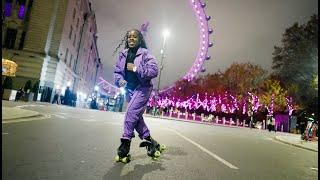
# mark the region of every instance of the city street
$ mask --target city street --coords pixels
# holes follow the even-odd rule
[[[147,117],[145,119],[153,137],[159,142],[166,145],[167,149],[158,161],[153,161],[147,156],[145,148],[139,148],[140,140],[137,133],[131,144],[131,154],[133,159],[129,164],[115,163],[116,150],[120,143],[124,113],[119,113],[76,108],[72,107],[42,103],[31,103],[2,101],[4,107],[16,107],[41,113],[46,116],[39,118],[35,117],[26,119],[26,121],[8,121],[2,124],[2,178],[8,180],[25,180],[46,179],[55,180],[59,179],[72,180],[105,180],[128,179],[180,179],[199,180],[203,179],[226,180],[303,180],[311,180],[318,179],[318,153],[288,145],[274,140],[277,133],[257,129],[239,128],[232,128]]]

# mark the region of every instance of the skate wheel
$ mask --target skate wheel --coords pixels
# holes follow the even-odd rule
[[[160,151],[162,151],[166,149],[166,145],[162,144],[160,146]]]
[[[160,160],[158,158],[154,157],[151,159],[155,161]]]
[[[122,158],[121,162],[123,163],[127,163],[128,162],[128,158],[127,157],[123,157],[125,158]]]
[[[118,162],[120,161],[120,157],[118,155],[115,157],[115,161]]]
[[[156,151],[154,155],[155,159],[156,158],[160,157],[161,154],[160,151]]]

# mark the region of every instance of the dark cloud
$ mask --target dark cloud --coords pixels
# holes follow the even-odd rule
[[[92,0],[93,9],[95,9],[98,29],[98,45],[99,53],[104,64],[105,76],[106,80],[112,80],[112,74],[116,57],[112,57],[112,53],[118,45],[123,37],[126,31],[133,28],[138,28],[143,22],[150,21],[150,27],[146,42],[157,59],[160,59],[160,49],[162,42],[162,30],[166,28],[170,29],[170,36],[167,41],[166,51],[167,55],[164,62],[164,70],[162,71],[161,86],[169,85],[185,74],[193,63],[199,47],[199,32],[197,22],[192,11],[188,0],[119,0]],[[270,70],[271,68],[273,47],[279,43],[282,35],[286,28],[290,26],[295,22],[303,23],[307,21],[312,14],[318,14],[318,1],[316,0],[244,0],[207,0],[206,14],[212,17],[209,24],[214,30],[211,40],[216,44],[208,52],[212,57],[211,61],[206,62],[205,66],[208,73],[214,73],[219,69],[223,70],[229,66],[234,62],[252,62]]]

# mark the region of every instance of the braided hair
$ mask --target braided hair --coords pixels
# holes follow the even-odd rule
[[[129,47],[127,39],[128,39],[128,35],[130,31],[136,31],[138,34],[138,43],[137,47],[139,48],[139,47],[147,49],[146,43],[142,34],[141,31],[140,31],[136,29],[132,29],[132,30],[126,32],[126,34],[122,39],[120,43],[116,48],[113,53],[112,55],[113,57],[118,50],[123,44],[125,41],[125,49],[128,49]]]

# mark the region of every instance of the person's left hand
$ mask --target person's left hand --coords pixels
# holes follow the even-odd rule
[[[136,66],[132,63],[127,63],[127,70],[135,72],[136,70]]]

